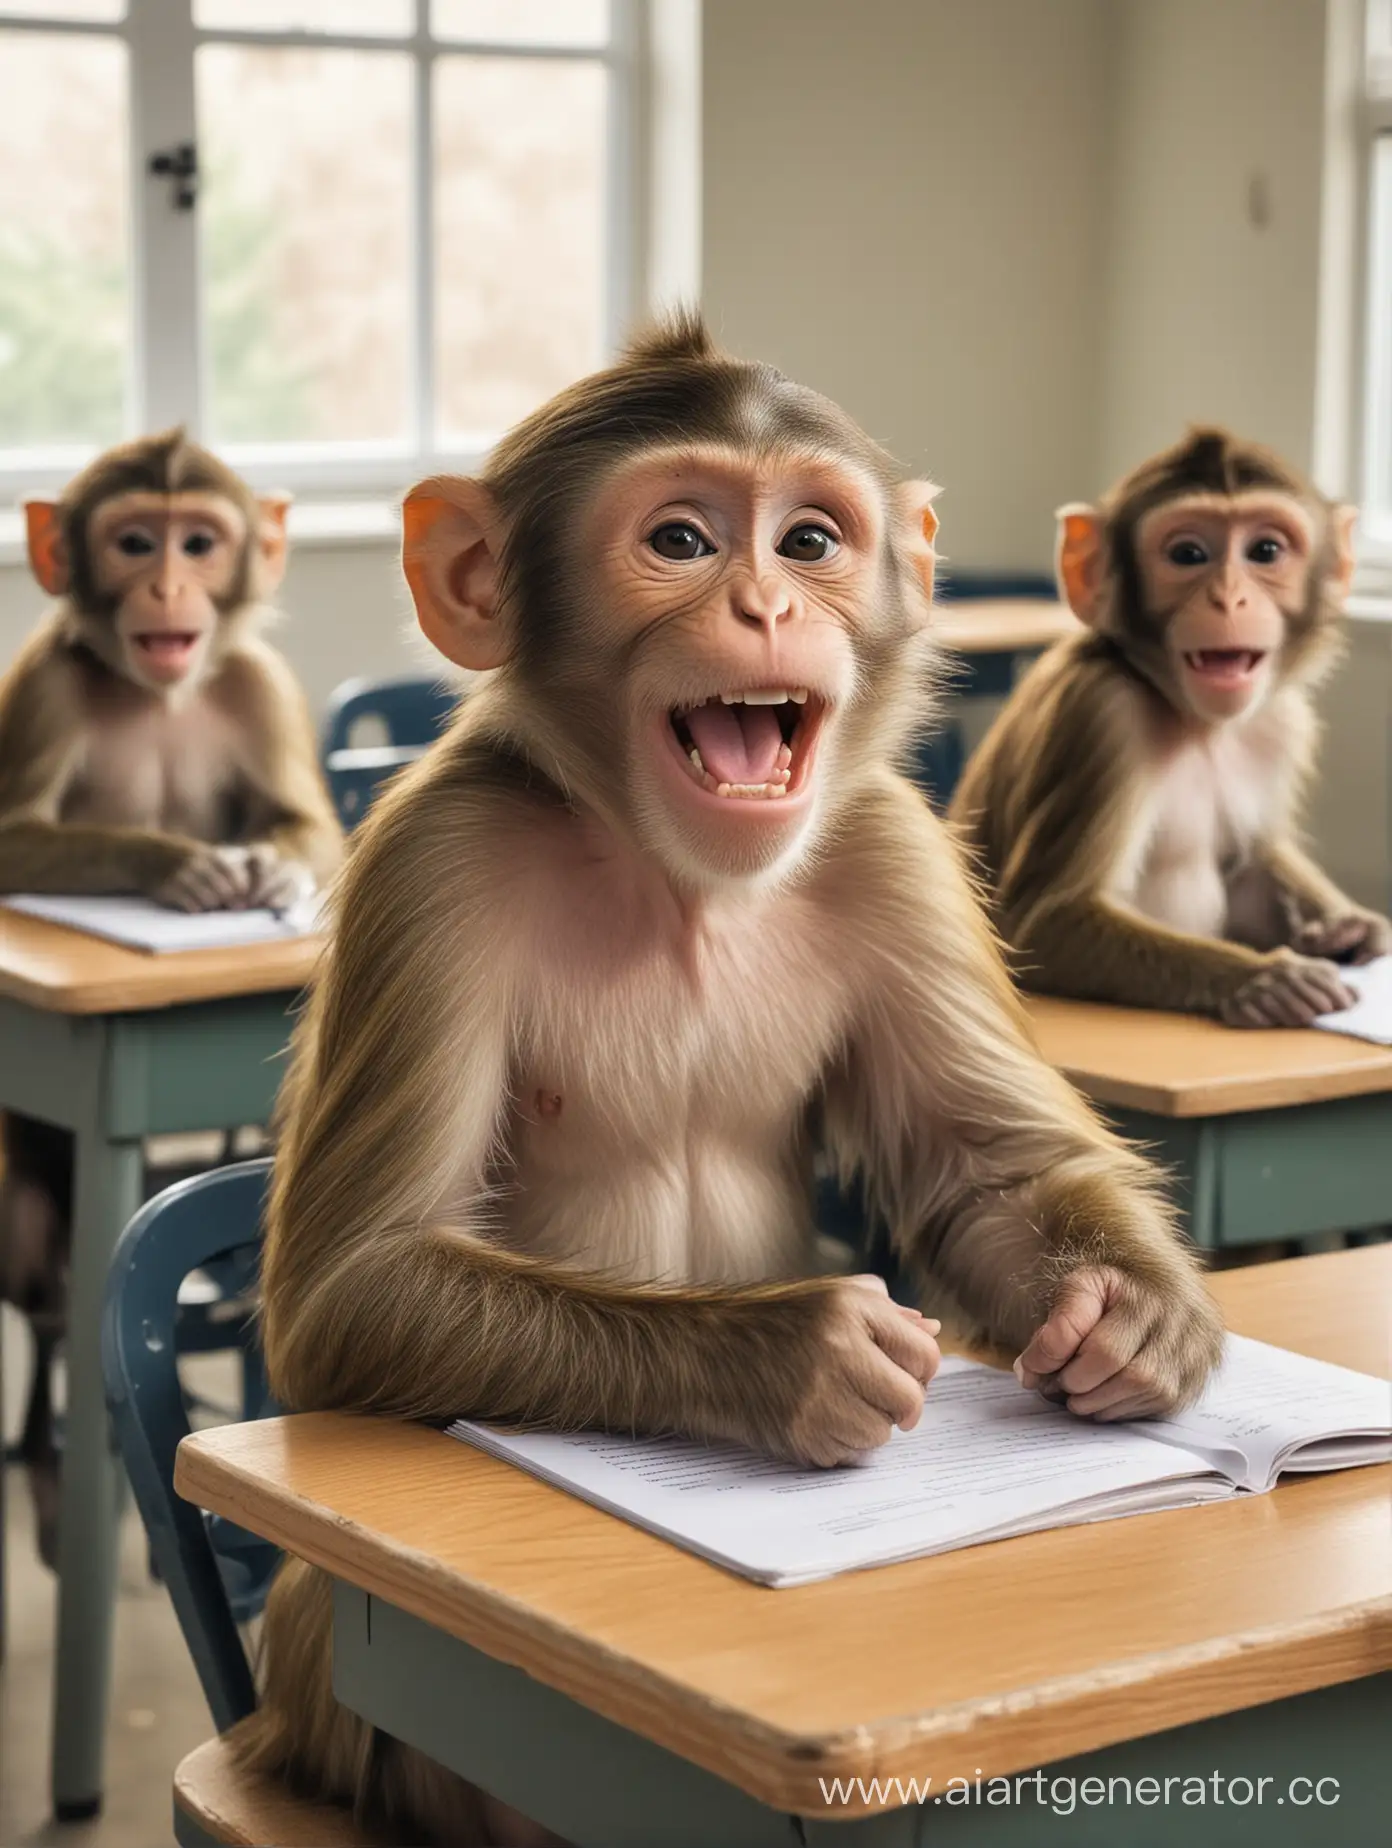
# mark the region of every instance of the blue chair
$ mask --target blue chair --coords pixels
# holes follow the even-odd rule
[[[257,1705],[254,1679],[237,1626],[259,1613],[280,1555],[275,1546],[222,1518],[205,1514],[174,1493],[175,1452],[190,1426],[178,1375],[175,1342],[180,1287],[188,1273],[230,1263],[244,1274],[258,1271],[262,1212],[271,1163],[264,1159],[224,1167],[177,1183],[146,1204],[125,1229],[108,1274],[102,1334],[102,1354],[107,1398],[115,1433],[160,1576],[167,1587],[219,1734],[184,1760],[174,1776],[174,1833],[184,1848],[203,1848],[208,1842],[324,1844],[326,1848],[363,1848],[371,1840],[342,1807],[303,1800],[273,1779],[250,1776],[239,1764],[225,1735]],[[274,1409],[263,1399],[259,1412]]]
[[[440,680],[417,676],[373,681],[361,678],[344,682],[331,697],[323,724],[322,755],[327,781],[342,825],[349,830],[362,819],[384,781],[415,759],[445,730],[459,700],[459,690]],[[366,728],[379,734],[379,742],[362,745],[357,736]]]

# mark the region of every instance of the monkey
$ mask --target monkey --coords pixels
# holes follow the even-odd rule
[[[235,473],[176,429],[116,447],[94,460],[56,500],[32,498],[25,505],[29,558],[35,578],[55,602],[0,683],[0,892],[137,893],[183,910],[290,904],[333,874],[341,854],[341,833],[321,776],[308,708],[287,664],[258,634],[285,566],[287,496],[257,499]],[[58,1477],[46,1367],[63,1325],[72,1186],[72,1137],[63,1129],[8,1113],[0,1122],[0,1293],[31,1319],[39,1362],[21,1447],[34,1491],[41,1555],[53,1563]]]
[[[1026,674],[967,766],[948,813],[990,892],[996,920],[1027,987],[1073,998],[1209,1015],[1235,1027],[1301,1027],[1354,1001],[1338,964],[1364,962],[1392,950],[1392,924],[1346,897],[1299,846],[1296,829],[1301,797],[1313,770],[1318,731],[1311,693],[1339,656],[1339,618],[1354,566],[1352,508],[1333,504],[1272,452],[1215,427],[1199,427],[1118,482],[1096,507],[1075,503],[1060,509],[1057,566],[1062,594],[1087,631],[1056,646]]]
[[[680,1433],[825,1468],[853,1459],[920,1417],[946,1305],[1017,1355],[1020,1379],[1100,1421],[1162,1412],[1197,1393],[1221,1350],[1221,1321],[1153,1172],[1042,1059],[956,848],[902,771],[931,691],[934,488],[910,479],[839,407],[768,366],[728,357],[689,313],[640,336],[613,365],[572,385],[501,439],[481,477],[427,479],[403,503],[403,567],[425,636],[480,679],[446,735],[386,793],[364,824],[338,890],[327,960],[296,1033],[282,1099],[262,1272],[262,1328],[271,1392],[287,1410],[344,1409],[442,1423],[462,1414],[524,1426]],[[327,1579],[291,1560],[274,1583],[265,1618],[262,1702],[238,1735],[244,1763],[376,1818],[395,1841],[551,1840],[459,1778],[366,1726],[332,1699]],[[811,1185],[819,1150],[865,1186],[905,1257],[936,1281],[935,1317],[891,1303],[880,1279],[818,1273]]]

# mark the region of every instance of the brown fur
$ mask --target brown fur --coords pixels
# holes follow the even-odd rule
[[[1106,572],[1091,632],[1060,644],[1029,671],[966,768],[950,815],[987,883],[1000,927],[1027,987],[1078,998],[1219,1015],[1235,1024],[1269,1023],[1271,997],[1291,991],[1287,1004],[1307,1019],[1316,1009],[1306,997],[1308,951],[1323,957],[1327,928],[1363,918],[1367,954],[1384,944],[1385,920],[1370,919],[1327,879],[1296,844],[1297,813],[1314,765],[1317,730],[1311,691],[1338,656],[1341,597],[1334,585],[1334,508],[1268,450],[1204,428],[1134,471],[1105,496],[1098,510],[1105,527]],[[1148,606],[1134,535],[1146,513],[1193,493],[1231,495],[1268,488],[1296,500],[1314,522],[1316,539],[1304,603],[1285,611],[1286,633],[1273,690],[1263,710],[1224,729],[1254,740],[1251,777],[1262,784],[1265,811],[1220,871],[1229,892],[1227,930],[1203,935],[1145,914],[1119,887],[1150,821],[1150,804],[1163,771],[1195,736],[1180,707],[1163,619]],[[1221,810],[1226,796],[1221,742],[1214,746],[1213,795]]]
[[[841,414],[770,371],[723,360],[691,326],[671,331],[539,413],[502,445],[489,478],[509,521],[503,580],[516,648],[425,761],[397,782],[367,820],[341,886],[333,951],[296,1039],[264,1256],[264,1334],[273,1391],[289,1408],[339,1407],[440,1420],[463,1414],[529,1424],[684,1432],[823,1463],[838,1456],[836,1396],[886,1357],[864,1334],[892,1346],[907,1323],[858,1284],[815,1275],[811,1155],[824,1142],[847,1175],[864,1175],[902,1250],[995,1339],[1020,1348],[1087,1265],[1113,1267],[1154,1335],[1141,1358],[1158,1405],[1195,1393],[1216,1356],[1220,1325],[1149,1167],[1114,1139],[1032,1047],[1021,1008],[946,832],[892,765],[924,687],[921,597],[890,520],[871,601],[847,611],[855,673],[823,770],[827,804],[805,849],[775,877],[686,878],[652,845],[630,803],[624,703],[634,685],[684,688],[699,635],[688,612],[633,637],[603,598],[603,570],[565,547],[611,470],[646,447],[693,435],[749,463],[813,442],[870,475],[888,506],[894,476]],[[487,1804],[438,1773],[412,1754],[387,1779],[368,1731],[327,1696],[327,1600],[321,1575],[294,1567],[268,1608],[265,1701],[244,1743],[250,1762],[338,1798],[412,1842],[488,1840]]]

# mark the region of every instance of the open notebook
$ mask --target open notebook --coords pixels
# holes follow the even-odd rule
[[[17,894],[0,900],[7,908],[91,934],[130,948],[152,953],[235,947],[313,934],[318,922],[318,900],[314,898],[281,912],[265,908],[214,911],[187,914],[138,897],[98,896],[60,896]]]
[[[1323,1030],[1365,1039],[1382,1045],[1392,1045],[1392,955],[1387,955],[1361,966],[1340,967],[1340,976],[1360,997],[1352,1007],[1317,1018],[1312,1025]]]
[[[1324,1470],[1392,1460],[1392,1384],[1239,1337],[1229,1337],[1225,1360],[1197,1406],[1171,1420],[1119,1425],[1088,1424],[1020,1387],[1012,1374],[964,1360],[947,1359],[930,1388],[922,1421],[856,1466],[821,1472],[773,1463],[736,1447],[707,1447],[677,1439],[637,1439],[601,1434],[510,1434],[461,1419],[450,1433],[750,1579],[781,1587],[1044,1529],[1212,1501],[1269,1489],[1283,1472]]]

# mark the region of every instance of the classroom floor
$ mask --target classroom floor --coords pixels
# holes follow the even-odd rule
[[[58,1826],[50,1818],[48,1787],[55,1582],[35,1554],[30,1503],[21,1468],[6,1470],[5,1598],[7,1645],[0,1667],[0,1844],[7,1848],[39,1844],[76,1848],[153,1848],[172,1843],[171,1786],[173,1768],[182,1756],[211,1736],[212,1723],[165,1589],[149,1579],[143,1531],[133,1508],[128,1509],[123,1530],[105,1808],[92,1824]],[[6,1423],[12,1423],[22,1400],[24,1356],[14,1323],[6,1322],[4,1352]],[[198,1388],[221,1400],[228,1392],[232,1375],[220,1356],[200,1362]]]

